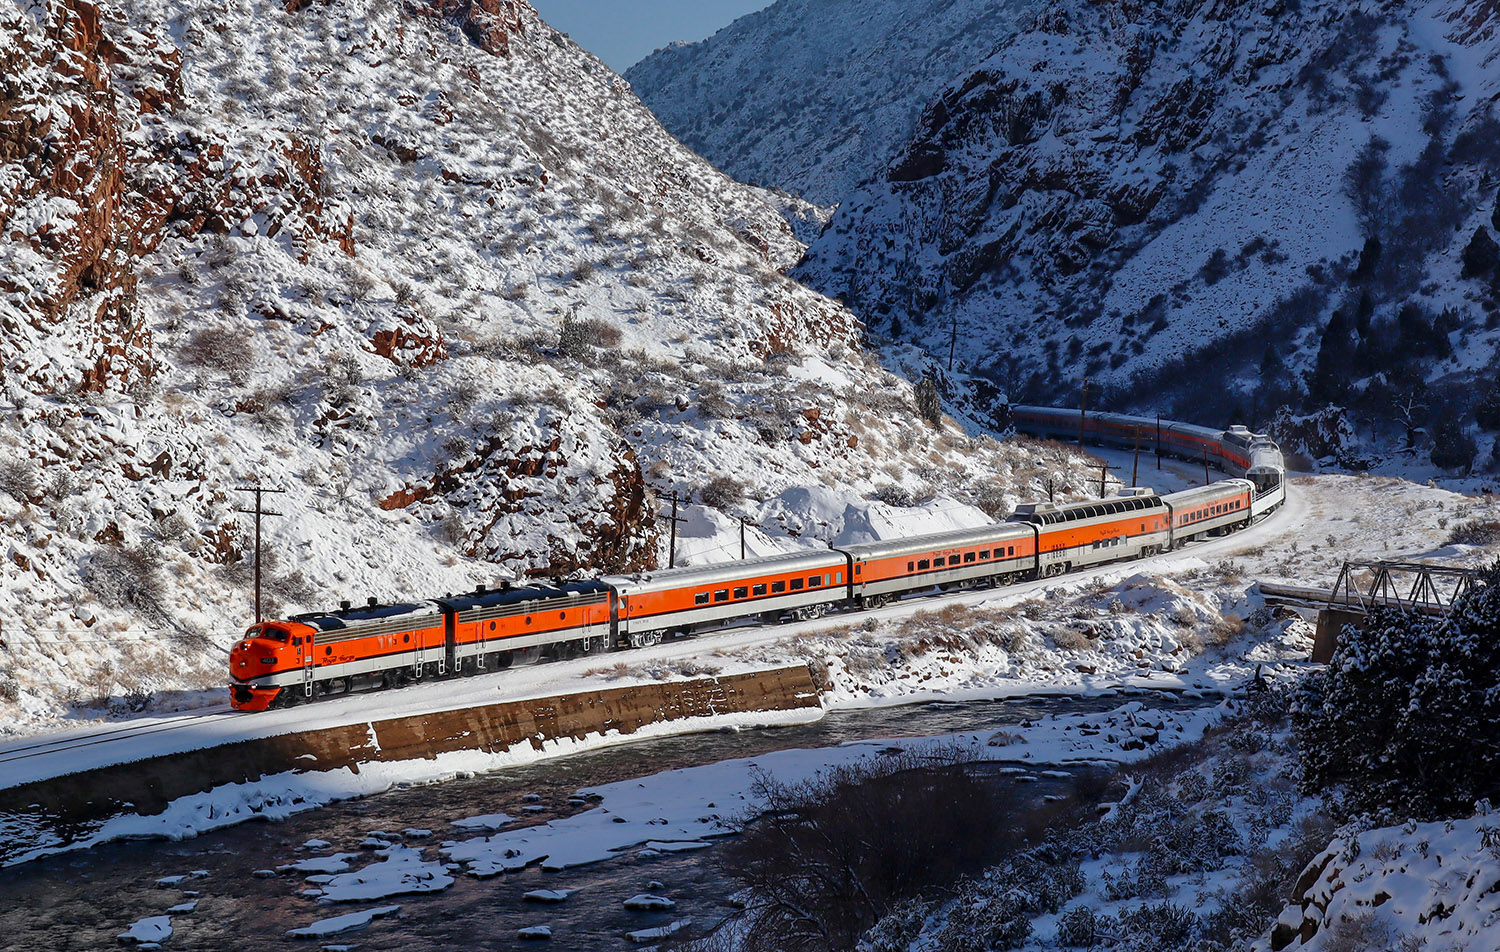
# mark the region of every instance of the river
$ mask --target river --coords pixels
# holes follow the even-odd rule
[[[301,845],[311,839],[327,840],[335,849],[353,852],[372,830],[431,829],[432,835],[407,840],[435,859],[438,843],[475,834],[450,825],[457,818],[503,812],[540,824],[593,806],[570,798],[579,789],[674,769],[791,748],[818,748],[871,739],[927,736],[1010,727],[1060,711],[1106,710],[1125,702],[1122,694],[1099,698],[1043,696],[832,712],[816,723],[789,727],[677,736],[570,756],[445,783],[404,788],[299,814],[283,821],[245,824],[177,842],[121,842],[0,870],[0,950],[92,950],[118,947],[116,936],[140,917],[160,914],[174,904],[197,899],[195,911],[174,916],[166,948],[237,952],[282,947],[313,949],[332,943],[367,950],[513,949],[522,945],[574,952],[635,948],[625,934],[691,916],[699,925],[714,922],[733,911],[728,895],[733,886],[708,861],[711,850],[643,857],[632,855],[558,872],[522,871],[482,880],[461,875],[446,891],[363,903],[320,905],[297,894],[306,884],[296,873],[261,879],[253,874],[308,857]],[[286,938],[285,930],[344,913],[390,903],[402,906],[399,916],[377,921],[364,931],[313,942]],[[668,894],[678,905],[671,913],[625,911],[623,899],[645,891]],[[562,903],[543,905],[521,900],[524,893],[538,888],[579,890]],[[519,927],[541,924],[554,930],[550,943],[524,943],[515,936]],[[1164,694],[1135,695],[1153,707],[1203,704]],[[156,885],[157,879],[198,871],[203,874],[170,887]],[[1034,786],[1038,799],[1067,781],[1045,779]],[[1010,776],[997,773],[995,782],[1014,782]]]

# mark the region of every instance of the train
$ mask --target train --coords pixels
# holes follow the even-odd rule
[[[1133,486],[1110,498],[1067,503],[1033,502],[1020,505],[1006,520],[993,525],[705,565],[542,584],[511,585],[410,602],[343,604],[337,611],[308,613],[251,625],[229,653],[231,706],[241,711],[259,711],[339,694],[495,670],[539,660],[544,654],[565,657],[658,644],[661,640],[752,619],[768,624],[816,618],[830,612],[872,610],[903,596],[1053,576],[1086,567],[1156,554],[1201,538],[1237,531],[1279,507],[1285,500],[1285,466],[1274,440],[1238,425],[1223,431],[1132,416],[1017,406],[1011,409],[1016,431],[1043,438],[1078,439],[1119,448],[1135,446],[1242,474],[1170,494]]]

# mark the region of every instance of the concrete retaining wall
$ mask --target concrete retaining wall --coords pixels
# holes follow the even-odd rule
[[[61,823],[86,821],[116,814],[126,802],[141,816],[159,812],[172,800],[229,783],[249,781],[290,770],[328,770],[376,762],[432,758],[441,753],[465,750],[497,752],[528,742],[540,750],[544,741],[617,731],[628,735],[647,725],[694,717],[820,707],[819,693],[805,665],[769,671],[611,689],[519,701],[265,737],[90,771],[0,790],[0,813],[43,814]]]

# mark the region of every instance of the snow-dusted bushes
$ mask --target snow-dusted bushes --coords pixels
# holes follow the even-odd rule
[[[1292,710],[1301,748],[1305,785],[1316,791],[1341,786],[1347,808],[1428,817],[1467,814],[1477,799],[1500,794],[1500,749],[1494,745],[1495,724],[1500,722],[1500,568],[1492,567],[1447,620],[1383,610],[1371,613],[1364,628],[1346,627],[1328,668],[1305,677]]]
[[[912,748],[863,764],[834,768],[812,779],[786,784],[767,775],[758,778],[754,792],[765,812],[743,822],[740,836],[726,843],[714,857],[724,872],[748,890],[744,952],[818,952],[850,949],[865,931],[889,915],[895,920],[881,923],[877,932],[887,947],[920,924],[921,912],[910,900],[975,871],[1018,842],[1012,819],[1018,812],[1015,792],[972,776],[965,768],[973,753],[957,748]]]

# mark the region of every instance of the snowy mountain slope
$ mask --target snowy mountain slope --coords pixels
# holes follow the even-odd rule
[[[636,92],[673,134],[739,180],[785,189],[823,206],[836,204],[866,178],[878,172],[905,141],[928,98],[946,82],[990,54],[1011,32],[1016,19],[1033,5],[1032,0],[836,0],[780,0],[765,9],[743,17],[702,42],[670,45],[650,55],[624,73]]]
[[[1105,390],[1092,404],[1159,408],[1200,418],[1252,417],[1263,424],[1281,403],[1299,411],[1336,403],[1394,439],[1395,403],[1416,394],[1421,426],[1467,412],[1474,377],[1490,372],[1500,318],[1500,270],[1494,250],[1500,170],[1494,97],[1500,90],[1494,5],[1453,2],[1373,4],[1263,2],[1236,6],[1208,0],[1116,5],[1056,0],[985,63],[953,80],[927,107],[914,137],[881,175],[847,198],[797,273],[810,284],[845,301],[877,331],[897,339],[943,341],[955,330],[966,367],[1040,399],[1076,393],[1083,375]]]
[[[0,508],[7,576],[0,588],[0,708],[7,718],[55,715],[68,702],[210,685],[222,679],[223,650],[249,616],[251,497],[239,489],[260,482],[286,491],[265,500],[267,611],[328,607],[340,599],[433,595],[507,577],[649,566],[666,557],[658,498],[671,490],[760,524],[768,549],[810,544],[843,531],[782,494],[818,485],[858,516],[876,491],[935,509],[980,501],[990,512],[1073,466],[1066,453],[1041,458],[918,422],[909,387],[859,350],[859,325],[848,311],[780,274],[803,251],[779,211],[672,140],[620,79],[516,2],[311,2],[147,0],[125,6],[56,0],[0,10]]]

